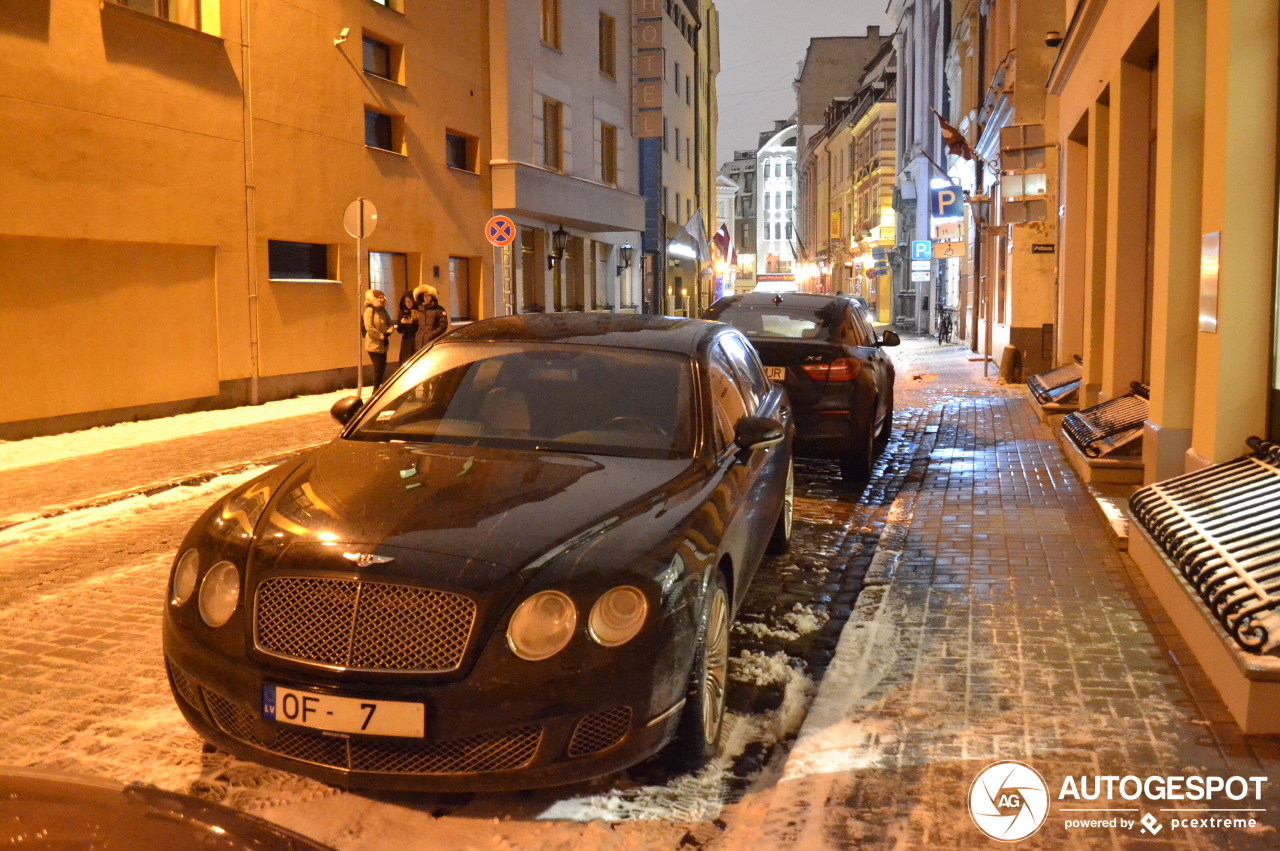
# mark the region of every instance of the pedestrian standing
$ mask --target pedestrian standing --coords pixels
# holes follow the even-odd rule
[[[389,314],[386,309],[386,295],[379,290],[369,289],[365,295],[365,306],[363,314],[364,346],[374,367],[373,385],[374,389],[380,386],[384,379],[387,361],[388,341],[393,324]]]
[[[407,291],[400,300],[396,325],[396,329],[401,336],[399,354],[399,362],[403,364],[416,352],[416,333],[419,326],[419,322],[414,297]]]
[[[446,312],[439,304],[435,288],[428,285],[423,285],[415,289],[415,295],[419,324],[416,336],[416,349],[420,350],[428,346],[449,330],[449,318]]]

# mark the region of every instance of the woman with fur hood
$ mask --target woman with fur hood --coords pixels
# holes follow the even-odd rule
[[[372,288],[365,293],[365,305],[362,318],[364,331],[364,347],[374,367],[373,388],[379,387],[384,379],[387,361],[388,341],[393,325],[392,321],[386,309],[386,295],[380,291]]]
[[[415,302],[417,307],[419,321],[415,349],[420,350],[431,344],[449,330],[449,318],[447,312],[439,305],[436,288],[426,285],[422,285],[414,289]]]

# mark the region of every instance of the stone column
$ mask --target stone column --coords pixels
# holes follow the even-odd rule
[[[1223,461],[1243,453],[1247,436],[1265,434],[1268,362],[1271,343],[1272,291],[1275,282],[1276,206],[1277,68],[1280,35],[1280,11],[1275,4],[1250,0],[1217,0],[1207,5],[1202,233],[1221,233],[1217,333],[1198,332],[1194,417],[1191,449],[1187,451],[1187,469]]]
[[[1145,334],[1148,227],[1148,187],[1151,75],[1146,69],[1122,60],[1110,84],[1111,128],[1108,150],[1108,171],[1111,176],[1107,196],[1106,265],[1103,362],[1101,380],[1101,399],[1111,399],[1129,392],[1129,383],[1143,378]]]
[[[1154,289],[1153,294],[1150,411],[1144,434],[1143,453],[1147,484],[1184,473],[1185,453],[1190,446],[1196,382],[1195,352],[1198,316],[1200,217],[1204,151],[1205,67],[1205,4],[1200,0],[1163,0],[1160,15],[1154,229]]]
[[[1105,344],[1104,319],[1106,300],[1106,243],[1108,227],[1109,139],[1110,109],[1105,103],[1099,102],[1090,107],[1088,118],[1088,136],[1084,278],[1083,351],[1084,366],[1080,397],[1080,408],[1092,406],[1099,401],[1102,382]]]

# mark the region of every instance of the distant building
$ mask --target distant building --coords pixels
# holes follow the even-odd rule
[[[822,37],[811,39],[794,84],[796,99],[797,148],[803,151],[808,144],[809,137],[824,126],[827,109],[834,99],[848,96],[856,89],[859,78],[885,42],[891,41],[891,37],[880,35],[879,26],[870,26],[864,36]]]
[[[738,254],[737,287],[747,288],[748,279],[754,287],[755,254],[757,243],[756,209],[757,195],[757,151],[752,149],[734,151],[734,160],[722,164],[720,174],[733,181],[739,190],[734,199],[734,225],[731,231]]]
[[[779,128],[761,147],[757,154],[758,192],[756,210],[757,225],[756,262],[757,283],[796,283],[794,213],[796,181],[796,126],[792,124]]]
[[[491,14],[493,163],[494,211],[510,215],[517,224],[516,243],[503,250],[502,312],[637,311],[641,302],[639,263],[623,267],[621,247],[629,244],[637,258],[645,220],[637,144],[632,135],[630,38],[631,6],[628,0],[602,0],[595,15],[568,14],[562,0],[543,0],[539,3],[495,4]],[[556,234],[563,227],[565,254],[552,264]]]

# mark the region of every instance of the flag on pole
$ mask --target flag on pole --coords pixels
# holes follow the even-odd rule
[[[934,113],[939,122],[942,134],[943,143],[949,153],[967,160],[975,159],[975,153],[962,134],[942,117],[934,107],[930,106],[930,110]]]
[[[710,240],[712,244],[718,251],[721,258],[727,260],[730,253],[731,238],[726,224],[722,224]]]

